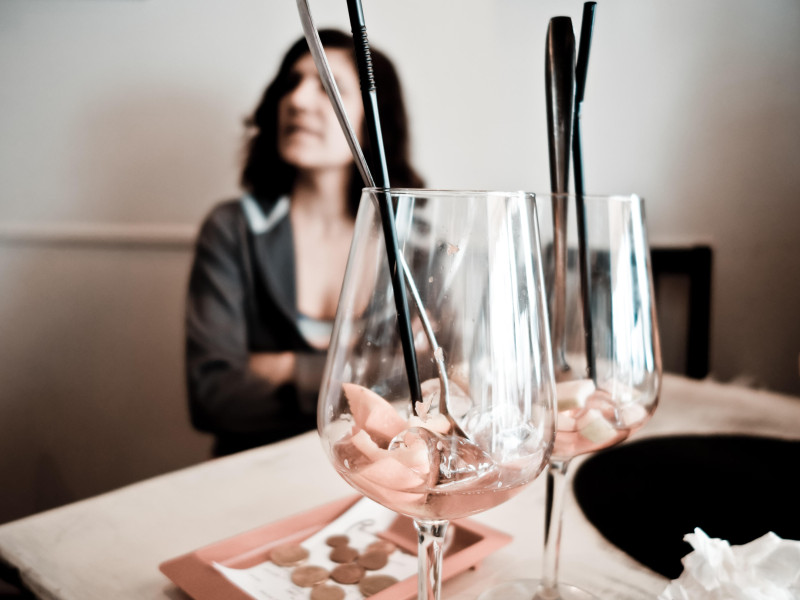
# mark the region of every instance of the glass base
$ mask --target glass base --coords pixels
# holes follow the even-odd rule
[[[541,581],[536,579],[529,579],[525,580],[517,580],[503,583],[488,589],[481,593],[476,600],[599,600],[597,597],[577,587],[567,584],[559,584],[557,593],[553,594],[539,589]]]

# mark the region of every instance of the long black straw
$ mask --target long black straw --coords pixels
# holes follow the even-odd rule
[[[377,94],[364,16],[360,0],[348,0],[347,3],[354,43],[367,131],[370,142],[370,150],[368,159],[371,163],[371,171],[374,175],[376,186],[388,190],[390,185],[378,108]],[[398,265],[399,248],[390,193],[379,194],[378,201],[389,264],[396,309],[398,317],[398,327],[402,345],[412,404],[412,410],[416,410],[416,403],[422,401],[421,388],[406,291]]]
[[[365,121],[371,147],[368,158],[375,181],[377,187],[389,188],[389,178],[378,108],[377,95],[371,56],[362,5],[360,0],[347,0],[351,29],[353,37],[363,105],[365,112]]]
[[[583,12],[579,46],[576,67],[576,93],[574,109],[572,148],[577,208],[577,218],[579,241],[579,258],[586,352],[589,374],[596,384],[597,373],[592,324],[590,279],[588,274],[589,266],[589,250],[587,244],[587,227],[580,127],[580,114],[584,96],[596,2],[585,2]]]

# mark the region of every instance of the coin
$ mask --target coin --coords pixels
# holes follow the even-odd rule
[[[311,591],[310,600],[343,600],[345,597],[345,592],[341,587],[330,585],[323,585],[315,586]]]
[[[309,557],[309,552],[304,548],[298,544],[294,543],[290,543],[277,546],[270,551],[270,558],[272,562],[280,566],[294,566],[299,564]]]
[[[388,557],[382,550],[370,550],[360,555],[357,560],[357,564],[358,564],[368,570],[376,570],[380,569],[386,565],[388,561]]]
[[[330,574],[331,579],[339,583],[346,584],[354,584],[359,582],[365,575],[365,569],[362,567],[354,563],[348,563],[346,564],[342,564],[333,569]]]
[[[348,544],[349,540],[348,536],[344,535],[332,535],[326,539],[326,544],[332,547],[335,547]]]
[[[368,551],[377,550],[381,551],[387,555],[389,555],[396,550],[396,545],[388,540],[379,539],[372,543],[367,546],[366,550]]]
[[[351,547],[344,545],[333,547],[329,555],[330,560],[339,563],[348,563],[354,561],[359,555],[358,551]]]
[[[294,569],[291,574],[291,579],[294,584],[300,587],[311,587],[322,583],[328,579],[329,573],[327,570],[318,566],[308,565],[306,566],[301,566]]]
[[[387,575],[371,575],[362,579],[359,584],[359,590],[366,598],[388,588],[398,582],[397,578]]]

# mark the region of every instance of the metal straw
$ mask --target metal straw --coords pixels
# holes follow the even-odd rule
[[[412,403],[412,410],[416,411],[417,402],[422,402],[422,396],[405,287],[397,267],[399,263],[409,287],[416,291],[408,267],[399,251],[390,196],[388,192],[378,198],[398,319],[398,323]],[[365,184],[370,187],[376,186],[354,131],[348,119],[310,12],[307,0],[297,0],[298,9],[307,42],[324,87],[331,101]],[[366,37],[366,32],[364,27],[362,50],[367,53],[356,52],[362,89],[369,97],[364,102],[369,132],[373,139],[373,148],[377,148],[382,167],[380,187],[389,188],[379,120],[377,110],[377,99]],[[426,312],[419,302],[419,294],[414,294],[420,316],[424,324],[427,319]],[[432,349],[438,348],[435,339],[430,339],[431,327],[425,328]],[[361,77],[361,60],[366,62],[367,79]],[[363,26],[363,13],[358,6],[358,12]],[[364,81],[370,81],[365,89]]]
[[[568,178],[575,91],[575,41],[570,17],[559,16],[551,19],[547,30],[545,72],[550,173],[553,208],[554,248],[554,271],[552,313],[552,331],[557,379],[571,371],[566,358],[566,330],[567,248]]]
[[[337,118],[344,133],[357,167],[366,187],[376,187],[359,143],[345,111],[336,83],[324,52],[322,44],[310,13],[310,9],[307,0],[296,0],[303,30],[313,59],[321,79],[324,88],[332,104]]]

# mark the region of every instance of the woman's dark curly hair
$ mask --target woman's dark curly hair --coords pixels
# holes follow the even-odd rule
[[[245,159],[240,182],[242,186],[260,202],[270,203],[291,192],[295,178],[295,168],[283,161],[278,152],[278,103],[296,84],[291,72],[295,63],[309,51],[305,38],[301,38],[287,52],[273,81],[268,85],[256,110],[245,122],[249,138],[245,151]],[[409,127],[399,77],[390,59],[377,49],[371,47],[371,55],[378,96],[378,107],[390,181],[393,187],[423,187],[423,182],[409,162]],[[341,48],[353,52],[353,40],[351,36],[338,30],[326,29],[318,32],[324,48]],[[361,177],[354,162],[352,167],[349,190],[349,206],[351,214],[355,216],[363,185]],[[362,132],[364,156],[370,157],[369,136]]]

